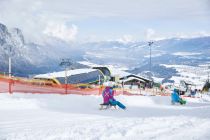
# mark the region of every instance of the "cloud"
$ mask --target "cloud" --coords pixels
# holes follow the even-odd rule
[[[173,28],[188,29],[188,31],[194,31],[197,27],[202,30],[210,31],[209,24],[210,13],[209,0],[162,0],[157,2],[157,0],[117,0],[76,0],[34,0],[0,0],[0,22],[10,27],[17,27],[21,29],[27,41],[38,42],[42,41],[45,35],[62,39],[68,41],[75,40],[75,36],[89,36],[92,34],[96,35],[96,41],[99,40],[110,38],[114,39],[127,31],[137,38],[143,38],[143,30],[145,29],[145,25],[152,26],[154,25],[156,30],[165,32],[172,30],[170,34],[176,34]],[[74,23],[80,27],[80,31],[82,34],[77,35],[78,29],[67,24],[60,24],[63,23]],[[113,23],[122,29],[114,28],[114,30],[103,32],[107,26],[114,26]],[[148,34],[147,38],[152,38],[156,32],[152,33],[155,30],[148,30]],[[50,28],[49,21],[51,21],[60,25],[53,25],[57,29]],[[90,29],[90,20],[93,21],[95,32]],[[128,41],[130,37],[122,37],[121,41]],[[98,18],[106,24],[102,25],[97,23]],[[126,28],[122,27],[123,21],[127,22]],[[179,27],[173,24],[180,23],[182,27]],[[187,27],[188,24],[194,25],[196,27]],[[167,21],[173,21],[173,23],[169,25]],[[69,30],[66,32],[63,30],[65,29]],[[46,34],[42,34],[44,30]],[[65,37],[67,33],[69,37]],[[194,21],[198,24],[196,26]],[[155,25],[152,23],[155,22]]]
[[[131,42],[135,41],[134,40],[134,37],[131,35],[123,35],[122,38],[116,40],[118,41],[125,44]]]
[[[149,28],[149,29],[146,30],[146,40],[154,40],[155,39],[155,35],[156,33],[154,29]]]
[[[150,40],[156,41],[166,39],[168,38],[163,36],[162,35],[157,33],[154,29],[150,28],[149,28],[145,31],[146,41],[152,41]]]
[[[66,42],[70,42],[74,41],[78,32],[78,29],[76,25],[72,24],[70,27],[65,24],[61,23],[57,23],[52,22],[48,23],[48,24],[43,32],[46,35],[50,37],[53,37],[66,41]]]
[[[210,32],[202,31],[197,31],[199,32],[185,33],[181,32],[175,33],[177,34],[172,37],[183,38],[194,38],[201,37],[210,36]]]
[[[167,39],[174,38],[194,38],[201,37],[210,36],[210,32],[204,31],[200,30],[202,31],[191,32],[189,33],[183,32],[179,32],[173,33],[169,35],[165,36],[167,35],[164,36],[163,34],[157,33],[154,29],[150,28],[149,27],[146,31],[146,35],[145,33],[146,39],[148,41],[152,40],[155,41]]]

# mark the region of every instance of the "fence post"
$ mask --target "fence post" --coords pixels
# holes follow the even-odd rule
[[[105,86],[101,85],[100,87],[100,91],[99,95],[102,95],[103,90],[104,92]]]
[[[65,84],[65,94],[67,94],[67,84]]]
[[[11,85],[12,87],[12,80],[10,76],[9,81],[9,94],[12,94],[12,90]]]

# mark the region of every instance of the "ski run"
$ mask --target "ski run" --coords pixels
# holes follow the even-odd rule
[[[128,106],[126,110],[116,109],[99,110],[99,104],[102,103],[102,97],[100,96],[63,95],[51,94],[35,94],[13,93],[15,94],[2,93],[0,96],[0,140],[145,140],[149,139],[156,140],[183,140],[210,140],[210,95],[204,95],[199,98],[190,98],[186,97],[187,104],[183,106],[179,105],[171,105],[170,98],[169,96],[128,96],[122,95],[114,97]]]

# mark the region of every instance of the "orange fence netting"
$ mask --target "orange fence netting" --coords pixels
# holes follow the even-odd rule
[[[70,94],[89,95],[101,95],[104,88],[103,86],[93,85],[86,86],[77,84],[69,84],[67,85],[63,84],[61,85],[55,84],[49,81],[33,79],[14,77],[9,78],[8,76],[0,75],[0,93],[31,93],[50,94]],[[145,93],[148,95],[157,95],[166,96],[169,94],[162,93],[158,90],[151,89],[141,90],[142,89],[135,90],[131,90],[119,88],[120,89],[115,89],[115,95],[121,95],[119,94],[130,95],[145,95]]]
[[[102,92],[103,88],[102,87],[86,88],[82,88],[75,84],[76,85],[69,85],[71,84],[65,85],[58,85],[50,83],[51,82],[36,80],[32,79],[20,78],[13,78],[15,77],[9,78],[8,76],[4,76],[0,75],[0,93],[7,93],[5,92],[14,93],[12,92],[19,93],[36,93],[55,94],[71,94],[90,95],[98,95]]]

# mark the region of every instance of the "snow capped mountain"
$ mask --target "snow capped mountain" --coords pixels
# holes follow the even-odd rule
[[[86,60],[92,61],[96,63],[108,63],[126,65],[130,67],[144,65],[148,63],[150,61],[148,61],[150,53],[149,47],[147,42],[133,42],[125,44],[118,42],[113,42],[109,41],[111,42],[101,42],[82,44],[83,49],[88,48],[85,55],[84,56]],[[204,59],[209,57],[210,45],[210,37],[200,37],[202,38],[184,39],[179,39],[175,38],[164,40],[156,41],[152,46],[152,54],[153,64],[166,63],[184,63],[189,60],[200,59]]]
[[[8,53],[11,48],[12,52],[12,71],[13,75],[20,76],[27,76],[33,74],[37,74],[51,72],[56,71],[62,69],[59,65],[60,62],[62,58],[69,58],[73,59],[80,60],[83,52],[82,50],[78,51],[78,47],[70,46],[64,42],[59,41],[55,40],[52,40],[51,43],[47,43],[43,45],[40,45],[36,43],[30,42],[32,43],[26,43],[24,37],[24,36],[21,30],[17,28],[8,29],[5,25],[0,23],[0,72],[7,72],[8,70]],[[81,68],[86,67],[82,65],[75,62],[74,67]]]
[[[206,37],[192,38],[189,39],[185,38],[174,38],[163,40],[155,41],[153,45],[151,51],[152,63],[152,72],[154,76],[165,78],[164,81],[166,81],[173,76],[177,76],[178,72],[173,68],[166,68],[160,64],[179,65],[188,65],[197,67],[201,64],[205,64],[210,62],[210,37]],[[123,43],[110,41],[108,42],[99,42],[93,43],[83,44],[82,48],[89,48],[84,55],[84,59],[89,62],[100,64],[113,65],[121,67],[127,67],[129,72],[137,74],[149,74],[150,50],[147,42],[133,42],[125,44]]]
[[[9,32],[8,31],[7,27],[5,25],[1,24],[0,25],[0,44],[1,46],[7,42],[7,43],[11,43],[10,40],[11,36]]]
[[[48,71],[53,65],[49,65],[49,61],[52,60],[50,61],[54,60],[50,58],[50,56],[45,55],[43,52],[42,46],[33,43],[27,44],[25,43],[24,38],[24,37],[21,30],[17,28],[9,29],[4,25],[0,23],[0,72],[7,72],[8,66],[8,53],[11,48],[12,54],[12,63],[13,75],[25,76],[29,74],[32,74],[37,71],[37,72],[41,72],[42,70],[37,67],[46,67]],[[48,65],[43,65],[46,64],[45,61],[48,61]]]
[[[25,43],[24,38],[24,37],[21,30],[17,28],[14,28],[10,30],[9,31],[14,45],[19,47],[23,47]]]
[[[111,41],[93,42],[80,44],[76,43],[69,44],[56,39],[52,39],[43,45],[39,45],[38,43],[26,43],[24,36],[21,31],[21,30],[17,28],[9,29],[4,25],[0,23],[0,72],[6,72],[8,69],[8,55],[6,50],[11,47],[14,52],[12,57],[13,75],[22,75],[26,76],[30,74],[35,74],[46,73],[56,71],[61,69],[59,66],[60,60],[63,58],[70,58],[75,61],[85,61],[101,65],[114,65],[120,67],[126,67],[131,72],[138,74],[149,70],[149,62],[150,50],[147,42],[132,42],[124,43],[117,41]],[[165,68],[159,64],[189,65],[198,66],[198,65],[208,63],[210,60],[210,37],[201,37],[199,38],[193,38],[189,39],[175,38],[156,41],[154,43],[152,46],[152,69],[154,74],[159,76],[166,77],[170,77],[171,74],[176,74],[176,71],[170,68]],[[75,62],[75,68],[83,68],[84,66]]]

